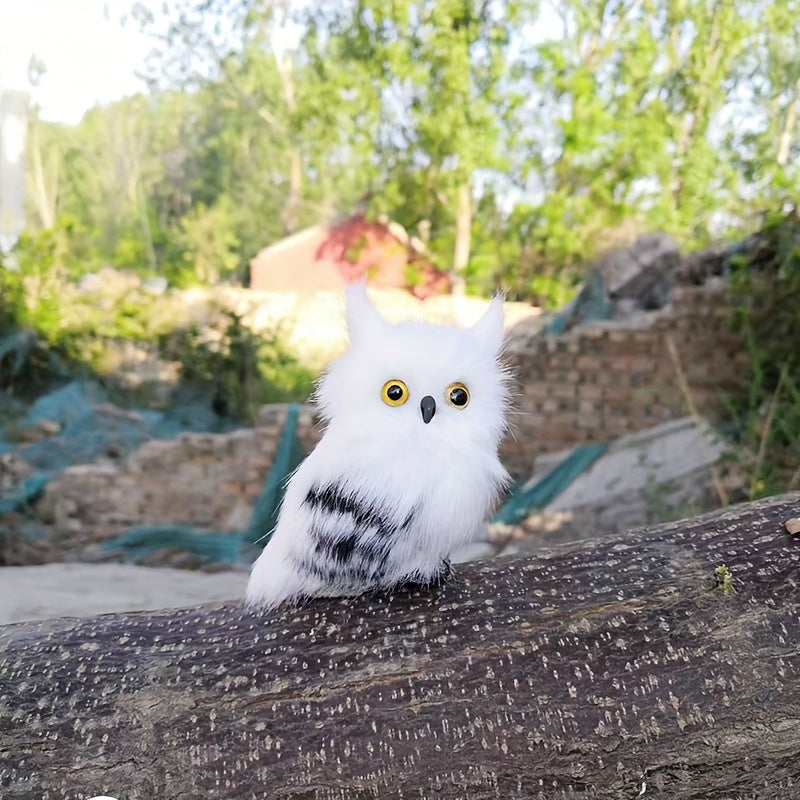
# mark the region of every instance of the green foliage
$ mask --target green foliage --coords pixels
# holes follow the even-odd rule
[[[65,300],[65,287],[67,276],[63,255],[65,249],[63,231],[57,227],[38,233],[23,232],[8,258],[14,269],[4,268],[3,286],[4,294],[8,292],[8,324],[17,327],[36,329],[50,344],[58,344],[62,337],[62,310]]]
[[[22,282],[16,265],[12,258],[0,251],[0,334],[5,334],[17,329],[20,310],[23,303]]]
[[[800,487],[800,349],[797,345],[800,326],[800,217],[796,208],[787,215],[775,215],[769,219],[749,250],[733,260],[732,285],[738,302],[735,322],[750,358],[752,369],[751,378],[738,396],[733,398],[732,410],[738,422],[738,436],[747,454],[748,494],[752,498],[770,495]]]
[[[209,208],[201,204],[190,211],[180,222],[181,234],[179,240],[184,249],[184,258],[192,266],[192,270],[199,283],[209,285],[217,284],[222,279],[228,279],[234,275],[239,265],[239,259],[237,252],[239,241],[236,231],[236,215],[231,202],[224,194],[215,205]]]
[[[182,296],[176,292],[153,296],[143,289],[136,276],[114,273],[115,285],[80,290],[60,306],[57,324],[53,324],[49,301],[40,307],[22,303],[28,328],[20,328],[21,318],[4,304],[0,305],[0,390],[15,389],[18,394],[46,385],[51,378],[88,373],[115,384],[114,375],[136,345],[138,354],[180,362],[180,382],[213,399],[213,410],[226,417],[252,422],[259,407],[266,403],[306,400],[316,375],[300,363],[285,345],[280,329],[256,335],[234,312],[221,311],[201,328],[192,324]],[[148,393],[127,391],[119,400],[147,403]],[[70,292],[70,282],[62,284],[62,294]]]
[[[22,236],[11,254],[0,261],[0,390],[27,391],[65,374],[91,374],[110,379],[135,346],[153,356],[181,361],[180,379],[213,396],[216,410],[226,416],[251,421],[262,403],[306,399],[315,376],[285,348],[280,330],[257,336],[233,312],[220,312],[222,319],[211,318],[202,330],[193,326],[183,294],[173,291],[153,295],[135,272],[104,269],[76,283],[63,264],[58,228]]]
[[[52,379],[62,377],[67,371],[67,356],[58,345],[52,347],[49,340],[60,342],[61,304],[66,297],[60,291],[63,285],[58,278],[60,271],[56,266],[57,246],[51,231],[41,236],[23,235],[11,253],[0,253],[0,392],[10,392],[20,397],[26,394],[26,389],[34,391],[47,385]],[[10,395],[5,395],[0,403],[11,409]]]
[[[202,330],[191,328],[174,331],[161,339],[161,349],[164,354],[181,362],[183,379],[190,383],[199,383],[213,388],[215,410],[224,415],[252,422],[260,405],[269,403],[305,400],[310,393],[315,376],[292,356],[283,343],[280,331],[275,331],[268,335],[259,335],[250,330],[236,313],[227,310],[222,314],[227,322],[220,335],[216,333],[220,326]]]
[[[502,151],[502,130],[509,117],[500,89],[506,74],[505,63],[510,53],[510,31],[519,19],[519,3],[507,2],[502,5],[444,0],[436,2],[408,0],[389,6],[376,0],[363,1],[332,5],[330,15],[307,14],[306,21],[316,46],[325,38],[325,51],[315,50],[317,75],[347,114],[354,106],[367,110],[355,115],[357,141],[372,138],[373,160],[384,167],[367,175],[380,188],[373,198],[373,210],[385,213],[411,229],[425,223],[430,231],[430,248],[441,266],[464,270],[469,252],[463,237],[473,224],[471,209],[458,200],[464,187],[471,188],[477,171],[498,172],[507,167]]]

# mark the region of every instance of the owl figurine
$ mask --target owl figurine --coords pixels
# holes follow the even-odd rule
[[[346,291],[346,315],[350,346],[320,380],[315,398],[326,426],[325,435],[289,480],[274,533],[252,567],[245,600],[250,607],[267,608],[320,595],[352,595],[371,590],[385,591],[406,583],[435,583],[450,575],[449,553],[478,536],[486,515],[508,477],[496,454],[504,429],[508,379],[499,361],[503,337],[503,299],[495,298],[482,318],[470,328],[409,322],[389,325],[371,304],[363,284],[351,284]]]

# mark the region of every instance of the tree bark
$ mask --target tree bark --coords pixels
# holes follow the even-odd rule
[[[800,782],[800,542],[787,533],[783,522],[800,514],[800,493],[728,509],[716,514],[524,557],[506,558],[462,567],[445,587],[401,591],[388,598],[328,599],[260,617],[231,605],[0,627],[0,790],[2,798],[85,798],[103,794],[121,798],[292,798],[338,800],[357,798],[680,798],[770,798],[795,796]],[[728,565],[734,592],[715,584],[715,569]]]

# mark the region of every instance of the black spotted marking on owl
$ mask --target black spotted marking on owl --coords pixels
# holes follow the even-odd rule
[[[347,562],[353,553],[357,544],[357,538],[355,534],[351,534],[334,543],[331,548],[331,554],[335,561],[341,564]]]
[[[397,526],[392,524],[377,508],[374,504],[358,497],[352,492],[346,493],[336,484],[329,484],[323,487],[311,486],[303,502],[311,508],[332,514],[351,515],[356,526],[365,527],[374,527],[388,535],[394,533]]]
[[[311,486],[302,503],[319,512],[350,516],[355,529],[374,529],[375,533],[383,538],[392,538],[401,530],[409,526],[413,520],[416,511],[412,509],[402,522],[393,520],[379,509],[377,501],[359,497],[353,492],[346,493],[338,484],[332,483],[323,487]]]
[[[326,582],[347,583],[364,583],[378,581],[384,576],[385,568],[395,537],[410,526],[415,516],[414,508],[401,520],[394,519],[378,507],[378,500],[360,497],[343,489],[338,483],[330,483],[323,486],[311,486],[302,503],[312,511],[309,532],[314,543],[314,558],[302,557],[295,559],[298,567]]]

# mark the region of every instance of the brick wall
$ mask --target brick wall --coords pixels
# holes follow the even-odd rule
[[[518,478],[530,474],[533,460],[541,453],[554,452],[582,443],[608,442],[625,433],[641,430],[690,413],[667,342],[672,338],[693,399],[701,414],[721,410],[723,393],[747,379],[748,361],[737,334],[730,329],[730,306],[722,288],[680,287],[673,290],[670,306],[658,312],[644,313],[622,323],[612,321],[583,325],[559,336],[535,335],[529,323],[521,323],[509,333],[508,361],[516,373],[516,409],[511,419],[514,436],[504,443],[502,453],[509,470]]]
[[[120,464],[102,463],[70,467],[46,487],[44,496],[37,506],[37,516],[49,529],[51,535],[42,538],[38,553],[35,541],[26,543],[25,563],[103,557],[103,551],[95,545],[134,527],[172,523],[219,531],[240,531],[247,526],[256,500],[272,465],[287,413],[287,405],[273,405],[263,410],[257,427],[220,434],[186,433],[168,441],[158,440],[147,442]],[[298,418],[297,435],[308,452],[320,436],[310,406],[304,406]],[[176,566],[192,566],[181,556],[164,558],[160,553],[154,562]]]

